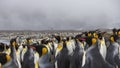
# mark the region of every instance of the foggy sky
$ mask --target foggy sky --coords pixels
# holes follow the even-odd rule
[[[60,29],[75,29],[73,30],[86,29],[103,28],[115,28],[113,27],[119,28],[120,24],[120,6],[119,8],[120,1],[118,0],[0,0],[0,30],[42,30],[55,29],[59,30]]]

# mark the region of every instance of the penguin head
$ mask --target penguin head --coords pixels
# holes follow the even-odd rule
[[[117,29],[115,28],[113,29],[112,30],[113,34],[117,34]]]
[[[69,41],[70,41],[70,37],[67,37],[66,40]]]
[[[26,41],[28,44],[31,43],[32,43],[32,39],[31,38],[27,38]]]
[[[48,41],[46,39],[42,39],[44,40],[41,40],[41,44],[48,44]]]
[[[67,48],[67,41],[65,37],[62,41],[63,41],[63,48]]]
[[[101,32],[100,34],[99,32],[98,37],[101,41],[102,40],[102,36],[103,37]]]
[[[94,32],[93,35],[93,37],[98,38],[98,36],[96,32]]]
[[[57,36],[55,37],[59,44],[62,40],[62,38],[60,36]]]
[[[92,36],[91,32],[88,32],[88,36],[87,34],[88,37]]]
[[[3,65],[10,61],[11,58],[10,55],[9,55],[5,53],[0,53],[0,61],[1,65]]]
[[[16,46],[17,45],[16,38],[14,38],[10,40],[10,45],[12,46]]]

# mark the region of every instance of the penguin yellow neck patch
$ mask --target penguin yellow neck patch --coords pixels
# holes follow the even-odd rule
[[[10,61],[11,57],[8,55],[6,55],[7,62]]]
[[[120,35],[120,31],[118,31],[118,35]]]
[[[57,48],[59,49],[62,48],[61,44],[60,46],[59,44]]]
[[[96,38],[92,38],[92,44],[95,44],[97,40]]]
[[[47,48],[42,48],[42,55],[46,54],[47,52]]]

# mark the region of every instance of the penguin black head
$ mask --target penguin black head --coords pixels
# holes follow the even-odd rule
[[[116,41],[114,37],[114,35],[112,35],[111,37],[110,35],[110,40],[111,42],[115,42]]]
[[[113,29],[112,30],[113,34],[117,34],[117,29],[115,28]]]
[[[17,45],[16,38],[14,38],[10,40],[10,45],[16,46]]]
[[[61,41],[61,37],[59,36],[57,36],[55,37],[59,44]]]
[[[44,40],[41,40],[41,44],[48,44],[48,41],[46,39],[42,39]]]
[[[103,36],[102,35],[100,32],[98,35],[99,40],[100,39],[101,40]]]
[[[66,48],[67,46],[66,47],[67,39],[68,38],[63,38],[62,40],[63,44],[63,48]]]
[[[4,50],[5,45],[2,43],[0,43],[0,52],[3,52]]]
[[[18,49],[18,45],[16,39],[17,38],[14,38],[10,40],[10,44],[13,48],[13,45],[16,49],[17,50]]]
[[[88,37],[92,36],[92,32],[90,30],[87,34]]]
[[[70,39],[70,37],[67,37],[66,40],[69,41]]]
[[[32,42],[32,40],[29,36],[29,38],[26,38],[26,40],[28,44]]]
[[[84,35],[87,36],[88,36],[88,32],[84,32]]]
[[[11,57],[5,53],[0,53],[0,63],[3,65],[8,62],[10,61]]]
[[[72,35],[71,38],[72,40],[75,39]]]
[[[98,34],[95,32],[93,32],[93,37],[98,38]]]

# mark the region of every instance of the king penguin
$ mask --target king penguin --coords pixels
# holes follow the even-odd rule
[[[42,68],[53,68],[54,64],[50,61],[49,55],[47,47],[42,47],[41,50],[42,53],[39,60],[39,67]]]
[[[26,43],[27,49],[27,50],[24,55],[23,57],[22,68],[35,68],[35,64],[34,61],[35,60],[34,57],[35,52],[34,54],[34,48],[32,46],[32,39],[31,38],[27,38],[26,41],[27,45]]]
[[[8,54],[4,53],[0,53],[0,61],[1,65],[3,65],[10,61],[11,58]]]
[[[69,53],[66,45],[66,40],[63,40],[63,48],[62,49],[57,56],[57,63],[58,67],[56,68],[69,68],[70,66],[70,57],[68,53]]]
[[[112,65],[116,68],[120,68],[120,59],[119,48],[119,44],[115,42],[115,39],[113,34],[110,38],[110,44],[108,48],[107,49],[107,55],[106,60]]]
[[[80,44],[78,42],[80,41],[76,40],[76,46],[72,56],[71,55],[70,62],[70,68],[81,68],[82,66],[83,53],[84,48],[83,50],[82,48],[82,45],[78,45]]]
[[[85,66],[84,64],[82,68],[114,68],[114,67],[104,60],[101,54],[100,55],[99,47],[99,43],[97,39],[93,37],[91,41],[92,42],[92,46],[89,48],[88,49],[86,52],[86,56],[85,54],[86,58],[85,61],[86,59],[85,64]]]
[[[17,46],[16,38],[14,38],[10,40],[11,50],[10,57],[11,55],[11,60],[2,67],[5,68],[21,68],[21,66],[20,62],[19,62],[17,57],[16,56],[16,51],[15,46]]]

